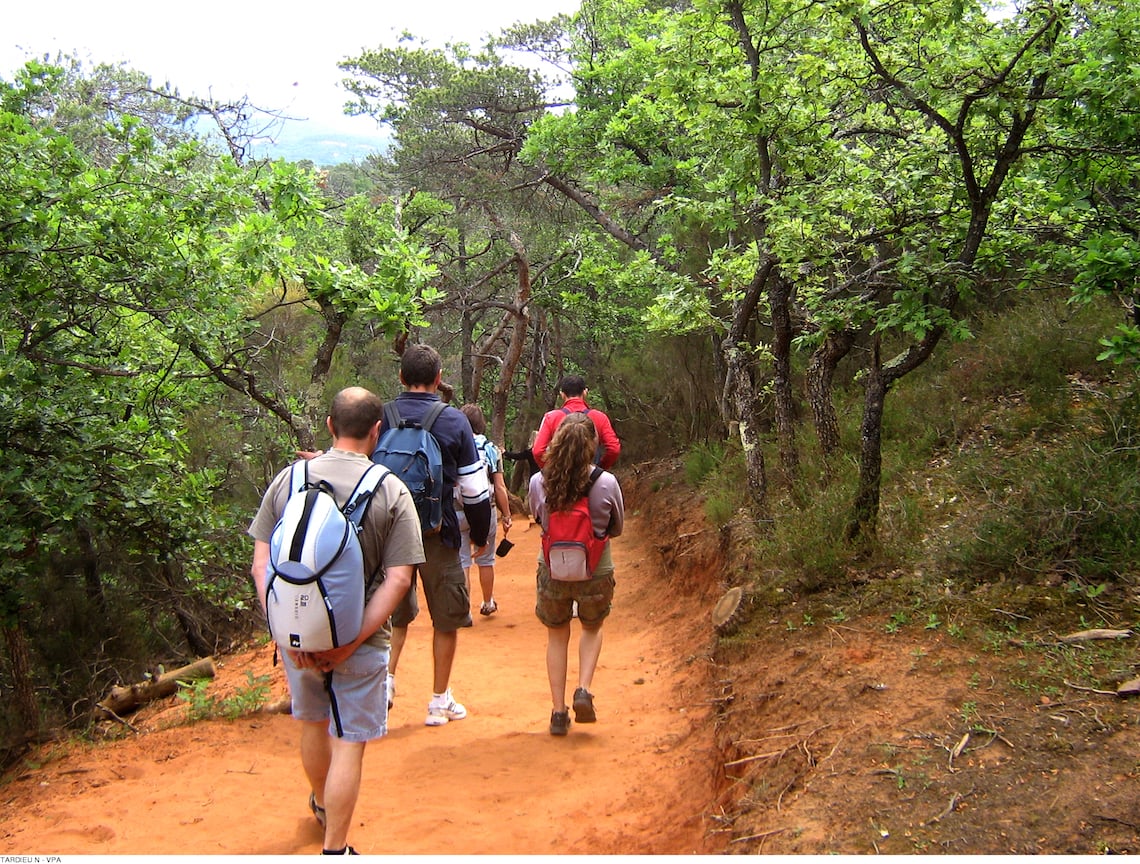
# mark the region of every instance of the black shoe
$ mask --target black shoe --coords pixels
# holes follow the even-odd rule
[[[352,846],[347,846],[342,850],[330,850],[322,849],[322,855],[360,855]]]
[[[593,703],[593,696],[584,688],[579,687],[575,691],[572,702],[575,715],[576,722],[583,723],[589,723],[596,722],[596,715]]]
[[[570,723],[570,718],[569,711],[563,711],[561,712],[555,711],[551,713],[550,726],[550,734],[556,736],[564,736],[568,734]]]

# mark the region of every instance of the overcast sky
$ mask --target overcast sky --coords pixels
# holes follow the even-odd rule
[[[93,62],[124,63],[149,75],[156,84],[168,81],[183,93],[210,94],[221,100],[247,95],[256,107],[274,109],[346,132],[365,133],[376,128],[372,118],[345,118],[341,109],[348,96],[339,83],[344,76],[336,64],[366,48],[393,44],[404,29],[440,48],[446,41],[465,41],[476,46],[484,36],[518,21],[530,22],[577,10],[581,0],[333,0],[309,4],[271,4],[258,0],[197,0],[191,3],[159,3],[136,0],[12,0],[0,18],[0,78],[9,80],[26,59],[65,52]]]

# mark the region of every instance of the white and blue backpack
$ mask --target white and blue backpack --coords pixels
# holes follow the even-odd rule
[[[307,460],[302,460],[291,466],[289,499],[270,539],[270,553],[266,571],[265,607],[270,634],[282,649],[310,652],[327,650],[354,641],[362,626],[366,592],[375,574],[365,574],[363,554],[358,535],[372,498],[388,472],[385,466],[374,464],[364,473],[343,509],[338,507],[332,486],[326,481],[309,482]]]

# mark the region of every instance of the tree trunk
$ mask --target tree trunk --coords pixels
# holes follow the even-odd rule
[[[24,732],[33,735],[38,733],[40,722],[39,712],[34,690],[26,637],[20,623],[16,622],[2,626],[4,640],[13,684],[12,702]]]
[[[81,565],[86,596],[97,617],[96,623],[100,634],[104,634],[111,620],[100,572],[98,554],[93,535],[86,525],[78,525],[76,532],[77,539],[81,552]]]
[[[529,332],[529,315],[527,311],[531,292],[530,269],[525,247],[516,233],[510,232],[509,241],[515,250],[518,276],[517,289],[513,307],[508,314],[514,318],[511,334],[498,379],[492,392],[492,439],[501,444],[505,439],[506,415],[511,388],[524,350]]]
[[[206,640],[196,620],[181,606],[185,581],[176,570],[169,557],[160,564],[163,579],[166,584],[173,613],[181,628],[191,652],[196,656],[204,657],[213,653],[214,647]]]
[[[763,290],[774,269],[774,262],[768,258],[760,263],[744,296],[733,302],[733,317],[729,333],[722,344],[721,351],[725,364],[725,380],[721,403],[729,429],[735,424],[745,456],[747,481],[750,497],[761,519],[766,519],[768,514],[766,468],[756,416],[756,400],[750,358],[745,349],[749,324],[763,294]]]
[[[941,326],[931,330],[921,342],[908,348],[886,364],[881,363],[879,338],[875,337],[868,366],[860,444],[860,481],[852,511],[852,516],[845,533],[846,539],[851,542],[860,539],[873,540],[877,530],[877,517],[880,500],[882,425],[886,394],[897,381],[923,364],[930,357],[945,331]],[[946,304],[947,309],[953,309],[953,302]]]
[[[822,455],[827,463],[829,476],[831,472],[830,463],[840,450],[840,432],[832,394],[834,374],[840,360],[848,354],[854,342],[855,331],[844,330],[829,332],[824,341],[811,355],[806,370],[806,387],[808,404],[812,413],[814,426]]]
[[[777,272],[772,275],[768,294],[772,320],[773,338],[772,342],[777,439],[784,484],[793,487],[799,475],[799,462],[796,444],[795,402],[792,385],[792,361],[791,357],[793,330],[790,308],[792,285]]]
[[[744,352],[739,345],[724,345],[729,377],[726,383],[727,399],[733,414],[745,457],[747,482],[751,500],[763,519],[767,512],[767,487],[765,463],[758,426],[754,421],[755,407],[755,397],[750,368]]]
[[[154,679],[126,686],[121,685],[113,687],[110,693],[95,706],[95,719],[119,718],[154,700],[169,697],[177,691],[181,682],[190,680],[215,677],[215,669],[212,657],[206,657],[186,666],[163,674]]]
[[[882,421],[888,384],[880,362],[879,341],[876,337],[866,372],[864,407],[861,429],[859,486],[853,506],[851,518],[845,532],[846,539],[850,542],[858,540],[873,540],[876,534],[881,485],[881,443]]]

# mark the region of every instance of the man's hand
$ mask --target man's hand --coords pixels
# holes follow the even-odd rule
[[[300,669],[310,668],[322,672],[329,672],[346,659],[356,650],[358,643],[354,642],[321,652],[310,652],[288,651],[289,655],[295,666]]]
[[[315,457],[323,454],[324,450],[308,451],[297,450],[296,452],[296,456],[301,459],[310,460]]]

